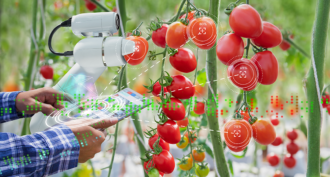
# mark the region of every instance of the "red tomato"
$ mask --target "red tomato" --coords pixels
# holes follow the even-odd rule
[[[297,140],[298,134],[295,129],[291,129],[293,130],[287,131],[287,136],[290,140],[294,141],[296,138]]]
[[[214,22],[211,18],[203,16],[203,17],[198,18],[191,21],[188,26],[187,29],[187,33],[189,38],[190,37],[193,43],[202,49],[208,49],[212,48],[216,41],[217,35],[217,30],[216,26]]]
[[[185,108],[183,104],[179,99],[175,98],[170,98],[170,101],[165,104],[162,105],[162,109],[164,113],[169,119],[174,120],[183,120],[185,117],[186,111],[185,113]]]
[[[276,126],[279,124],[279,119],[274,116],[272,116],[270,120],[273,125]]]
[[[165,150],[164,150],[159,154],[154,154],[153,156],[153,160],[155,164],[155,168],[162,172],[166,174],[169,174],[173,172],[175,167],[175,161],[172,155],[169,151]]]
[[[177,52],[174,55],[169,57],[169,60],[172,66],[176,69],[181,72],[187,73],[191,72],[195,70],[197,66],[197,62],[194,54],[190,49],[184,48],[179,48]]]
[[[153,168],[154,164],[152,160],[151,160],[144,162],[144,169],[147,174],[148,172],[148,171],[152,166]]]
[[[281,31],[274,25],[268,22],[263,22],[263,30],[260,36],[250,40],[256,45],[265,48],[272,48],[277,46],[280,45],[283,39]]]
[[[197,140],[196,136],[197,138],[197,134],[192,132],[190,132],[190,136],[191,136],[190,138],[187,131],[184,135],[185,136],[188,138],[189,138],[189,142],[192,143],[193,143]]]
[[[260,144],[265,145],[271,144],[275,140],[276,136],[276,134],[275,130],[273,126],[269,121],[263,119],[259,119],[254,123],[252,124],[253,134],[254,139]]]
[[[281,137],[279,136],[277,136],[273,142],[271,144],[274,146],[280,146],[278,145],[282,144],[282,142],[283,142]]]
[[[227,69],[227,75],[234,85],[241,89],[245,91],[250,91],[254,89],[257,85],[258,79],[258,74],[257,69],[254,63],[247,59],[243,58],[241,59],[231,63],[229,67]]]
[[[194,19],[194,15],[195,11],[192,11],[188,13],[188,17],[187,18],[189,21],[190,22]],[[186,17],[186,13],[181,16],[180,15],[180,19],[184,19]]]
[[[177,49],[183,47],[186,43],[188,41],[188,37],[186,33],[186,30],[187,26],[180,22],[175,22],[170,25],[169,25],[168,29],[166,33],[166,41],[167,45],[171,48]]]
[[[228,66],[233,62],[236,60],[237,60],[241,59],[244,53],[244,43],[241,37],[237,35],[234,33],[228,33],[230,34],[226,34],[219,39],[216,48],[216,53],[219,60],[224,64]]]
[[[153,31],[152,36],[152,40],[154,43],[156,45],[160,47],[165,48],[166,44],[166,39],[165,41],[166,34],[168,27],[168,25],[167,24],[163,24],[160,28],[155,31]]]
[[[97,7],[94,3],[89,0],[85,0],[85,2],[86,8],[90,11],[92,11],[96,9]]]
[[[157,133],[155,135],[149,138],[148,143],[150,147],[152,150],[154,149],[153,146],[156,141],[157,141],[158,137],[159,137]],[[166,142],[161,138],[160,138],[159,142],[159,146],[161,146],[163,150],[165,150],[169,151],[170,149],[169,144]]]
[[[257,53],[252,57],[251,61],[254,62],[258,69],[258,82],[264,85],[268,85],[272,84],[276,81],[278,74],[278,62],[276,58],[271,51],[264,51],[262,52]]]
[[[229,17],[229,23],[232,30],[239,36],[247,38],[254,38],[258,37],[262,34],[263,28],[262,24],[262,20],[258,12],[251,6],[247,4],[242,4],[244,5],[240,5],[235,8],[234,8]]]
[[[284,177],[284,173],[280,171],[277,170],[273,176],[274,177]]]
[[[287,143],[286,149],[287,147],[287,152],[293,155],[294,154],[296,154],[299,150],[299,146],[295,143],[292,141],[288,144]]]
[[[184,119],[176,122],[178,125],[178,126],[182,128],[187,127],[188,123],[189,125],[189,120],[186,116]]]
[[[189,79],[182,75],[176,75],[171,77],[173,78],[172,84],[166,87],[169,92],[171,92],[173,97],[180,99],[187,99],[191,98],[194,94],[195,93],[195,89],[192,83]]]
[[[251,139],[252,134],[252,130],[251,126],[247,121],[243,120],[229,120],[224,126],[224,138],[226,143],[228,147],[231,151],[238,152],[244,150],[249,143]]]
[[[193,157],[195,161],[199,162],[203,162],[205,158],[205,152],[198,152],[198,151],[194,149],[192,152]]]
[[[159,97],[161,90],[161,84],[160,86],[159,81],[157,81],[153,86],[152,94],[155,96]],[[164,93],[167,93],[168,92],[165,86],[164,88]]]
[[[330,104],[330,95],[328,94],[326,94],[322,96],[322,107],[325,108],[326,108],[327,105]]]
[[[53,79],[53,76],[54,72],[52,67],[48,65],[45,65],[41,67],[40,70],[40,74],[46,79]]]
[[[287,51],[290,47],[291,46],[290,43],[285,40],[282,40],[282,44],[281,42],[280,47],[283,51]]]
[[[328,106],[327,104],[327,108],[326,106],[328,114],[330,115],[330,104]]]
[[[193,110],[196,114],[201,115],[205,113],[205,104],[202,102],[197,102],[195,105]]]
[[[296,164],[296,159],[293,157],[294,156],[289,154],[285,156],[284,159],[284,163],[287,168],[293,168]]]
[[[158,124],[157,127],[157,132],[160,137],[165,141],[170,144],[176,144],[181,141],[181,136],[179,126],[172,120],[168,120],[162,125]]]
[[[140,36],[130,36],[125,39],[133,41],[135,42],[135,51],[132,53],[124,56],[125,60],[131,65],[137,65],[141,63],[144,59],[146,56],[148,52],[148,43],[146,39]]]
[[[280,158],[275,153],[271,153],[267,155],[267,160],[271,166],[277,166],[279,164],[280,160]]]

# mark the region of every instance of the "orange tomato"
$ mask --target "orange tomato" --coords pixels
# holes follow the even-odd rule
[[[262,119],[258,119],[255,123],[252,124],[253,133],[253,137],[259,144],[266,145],[270,144],[274,141],[276,137],[276,133],[274,128],[272,124],[267,120]]]
[[[188,37],[186,33],[186,30],[187,26],[180,22],[175,22],[170,25],[169,26],[166,35],[166,41],[167,45],[171,48],[177,49],[183,47],[186,43],[188,41]]]
[[[3,88],[3,92],[10,92],[19,91],[20,90],[18,85],[15,83],[11,81],[10,81],[6,83],[5,83]]]
[[[194,143],[195,142],[197,138],[196,139],[197,135],[196,133],[192,134],[192,133],[193,132],[189,133],[191,137],[189,137],[189,142]],[[188,139],[188,132],[186,132],[184,136],[186,136]]]
[[[193,165],[193,161],[192,158],[188,157],[185,157],[183,162],[182,160],[179,165],[179,168],[184,171],[187,171],[191,169]]]
[[[205,158],[205,152],[203,151],[199,151],[194,149],[192,152],[194,160],[198,162],[202,162]]]

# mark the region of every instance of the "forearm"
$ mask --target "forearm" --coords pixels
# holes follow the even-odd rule
[[[21,92],[19,91],[17,92],[0,92],[0,123],[6,122],[14,120],[25,117],[29,117],[32,115],[27,115],[23,113],[17,111],[16,106],[16,101],[23,101],[21,100],[16,100],[17,95]]]
[[[0,176],[23,175],[29,176],[33,174],[37,176],[46,176],[60,172],[77,166],[80,148],[79,144],[75,138],[75,136],[69,128],[64,125],[61,125],[53,128],[47,131],[21,137],[10,133],[0,133],[0,169],[1,171]]]

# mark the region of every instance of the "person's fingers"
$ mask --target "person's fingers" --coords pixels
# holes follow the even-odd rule
[[[55,98],[53,97],[59,95],[57,96],[59,96],[59,100],[67,101],[71,103],[74,103],[75,102],[73,98],[69,95],[63,92],[61,92],[50,87],[46,87],[43,89],[43,93],[47,95],[46,98]],[[47,102],[47,100],[44,101]],[[54,96],[53,95],[54,93]]]
[[[42,103],[41,106],[41,112],[47,115],[50,115],[52,112],[57,111],[53,106],[48,104]]]
[[[102,128],[107,128],[111,126],[116,124],[118,121],[118,119],[116,118],[104,118],[106,119],[96,120],[97,121],[92,123],[94,124],[91,124],[92,127],[97,129],[99,128],[104,129]]]
[[[53,104],[53,106],[57,109],[64,109],[64,106],[60,100],[58,103]]]

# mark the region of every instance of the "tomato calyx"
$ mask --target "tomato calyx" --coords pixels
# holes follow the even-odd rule
[[[197,146],[197,148],[195,149],[198,154],[205,152],[205,149],[201,146]]]
[[[160,81],[160,85],[164,87],[171,85],[171,84],[173,80],[173,79],[167,71],[164,72],[168,75],[163,77],[163,81],[166,81],[162,83]]]
[[[157,128],[153,128],[149,127],[151,129],[148,131],[143,132],[145,133],[145,137],[149,139],[150,138],[156,134]]]
[[[141,36],[142,34],[142,33],[139,29],[139,28],[143,23],[142,21],[137,28],[132,31],[132,35],[135,36]]]
[[[182,136],[180,142],[178,143],[176,143],[180,146],[186,142],[184,139],[185,136]]]
[[[197,164],[201,170],[206,169],[209,167],[207,165],[209,164],[205,162],[202,162]]]
[[[146,151],[144,156],[142,157],[139,158],[144,162],[148,162],[149,160],[152,161],[152,152],[153,151],[150,150]]]
[[[252,43],[251,44],[253,48],[252,49],[255,54],[261,52],[269,50],[267,48],[259,47],[255,45]]]
[[[189,19],[188,19],[182,18],[184,19],[180,19],[180,22],[186,26],[188,26],[189,22]]]
[[[154,150],[153,148],[154,152],[151,154],[157,154],[157,155],[161,153],[163,150],[161,146],[159,145],[160,137],[161,136],[159,136],[153,145]]]
[[[177,160],[179,160],[178,166],[179,165],[185,165],[189,163],[188,160],[190,158],[190,154],[187,155],[182,157],[181,159],[177,158]]]
[[[149,86],[143,85],[145,88],[149,90],[147,93],[151,93],[153,91],[153,87],[157,82],[159,80],[158,78],[155,82],[151,81],[153,80],[149,78],[151,83],[151,85]]]
[[[178,51],[177,49],[169,48],[168,49],[168,53],[170,56],[174,56]]]
[[[232,2],[224,9],[224,13],[228,15],[229,16],[233,10],[234,8],[238,6],[238,2],[241,0],[237,0],[236,2]]]
[[[155,118],[154,120],[156,123],[162,125],[166,122],[167,122],[168,119],[166,115],[162,112],[161,112],[157,114],[159,119],[158,122]],[[160,107],[162,107],[161,105]]]
[[[200,18],[204,16],[205,14],[201,11],[197,10],[194,14],[194,18]]]

